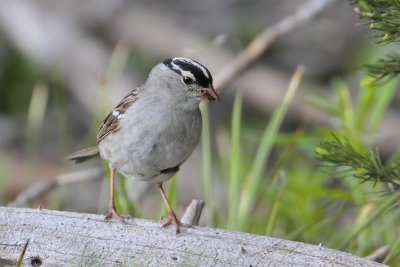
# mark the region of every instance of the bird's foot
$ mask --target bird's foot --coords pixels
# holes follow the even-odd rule
[[[174,213],[169,213],[166,221],[162,226],[162,228],[165,228],[171,225],[172,224],[175,226],[176,230],[176,234],[179,234],[180,232],[180,227],[185,227],[192,228],[193,226],[189,224],[182,223],[176,216]]]
[[[125,218],[126,219],[128,218],[125,216],[120,215],[116,210],[115,208],[109,208],[107,215],[105,217],[106,220],[109,220],[113,219],[117,220],[121,222],[125,222]]]

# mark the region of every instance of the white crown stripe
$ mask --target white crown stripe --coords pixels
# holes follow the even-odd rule
[[[206,68],[200,64],[195,61],[192,60],[187,58],[179,57],[174,57],[172,61],[172,65],[173,65],[177,66],[174,64],[174,60],[178,60],[186,62],[191,64],[199,68],[208,79],[210,78]],[[178,66],[178,68],[174,67],[176,69],[180,69]]]
[[[179,66],[174,63],[174,61],[172,61],[171,64],[174,69],[179,70],[179,71],[183,76],[187,76],[191,78],[195,81],[196,81],[196,79],[193,74],[189,71],[185,71],[180,68]]]
[[[196,62],[192,61],[191,63],[201,69],[204,75],[209,79],[209,76],[207,70],[201,65]]]

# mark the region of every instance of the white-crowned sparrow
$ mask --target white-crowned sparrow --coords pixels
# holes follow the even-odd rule
[[[132,91],[112,110],[104,120],[97,135],[97,142],[98,146],[80,151],[70,155],[68,159],[81,162],[98,155],[109,162],[110,168],[110,190],[109,211],[105,219],[115,218],[123,219],[117,212],[114,203],[114,180],[115,170],[130,178],[158,184],[163,199],[168,209],[168,217],[163,227],[174,224],[179,234],[179,227],[183,225],[177,218],[171,207],[162,187],[162,183],[170,179],[179,169],[180,165],[184,163],[199,143],[202,127],[202,122],[199,104],[202,99],[218,100],[218,96],[213,86],[213,79],[208,69],[196,61],[187,58],[175,57],[157,65],[152,69],[145,83]]]

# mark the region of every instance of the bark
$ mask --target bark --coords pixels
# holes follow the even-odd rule
[[[262,236],[203,227],[183,228],[181,234],[176,235],[173,227],[165,229],[160,228],[161,222],[138,219],[127,219],[125,223],[114,221],[105,221],[103,215],[85,214],[60,211],[0,207],[0,266],[14,266],[29,239],[22,266],[382,266],[382,265],[342,252],[320,246]]]

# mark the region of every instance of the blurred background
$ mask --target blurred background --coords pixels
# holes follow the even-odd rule
[[[332,1],[316,18],[281,38],[253,64],[235,78],[220,92],[222,102],[201,106],[206,119],[202,142],[175,178],[166,184],[178,214],[182,214],[191,199],[204,199],[206,204],[201,220],[201,225],[232,229],[328,246],[364,256],[385,245],[399,245],[398,212],[387,212],[371,218],[385,202],[384,186],[370,182],[363,183],[351,177],[339,177],[315,159],[314,151],[319,142],[332,134],[350,133],[368,146],[377,146],[384,160],[389,158],[399,146],[398,101],[396,82],[385,85],[390,94],[378,94],[366,104],[360,96],[366,89],[362,82],[366,77],[359,67],[375,59],[390,48],[381,48],[368,38],[368,28],[357,26],[358,18],[348,1]],[[105,165],[99,160],[76,165],[65,160],[66,156],[78,150],[94,145],[98,127],[107,113],[128,92],[143,82],[152,67],[166,58],[176,56],[192,57],[208,67],[215,77],[255,38],[265,29],[291,15],[307,1],[250,0],[196,1],[104,1],[1,0],[0,8],[0,205],[44,208],[93,213],[105,213],[108,199],[108,180]],[[163,203],[155,186],[119,178],[117,206],[122,212],[133,216],[159,220],[163,215]],[[281,112],[283,123],[276,126],[280,131],[266,137],[266,127],[271,127],[270,119],[277,114],[293,73],[298,65],[304,65],[305,74],[287,112]],[[361,118],[351,115],[362,105],[367,108],[380,104],[380,110]],[[392,254],[388,262],[394,264],[399,258]],[[359,230],[366,221],[368,228]],[[262,171],[254,178],[257,168]],[[343,240],[353,234],[352,240]]]

